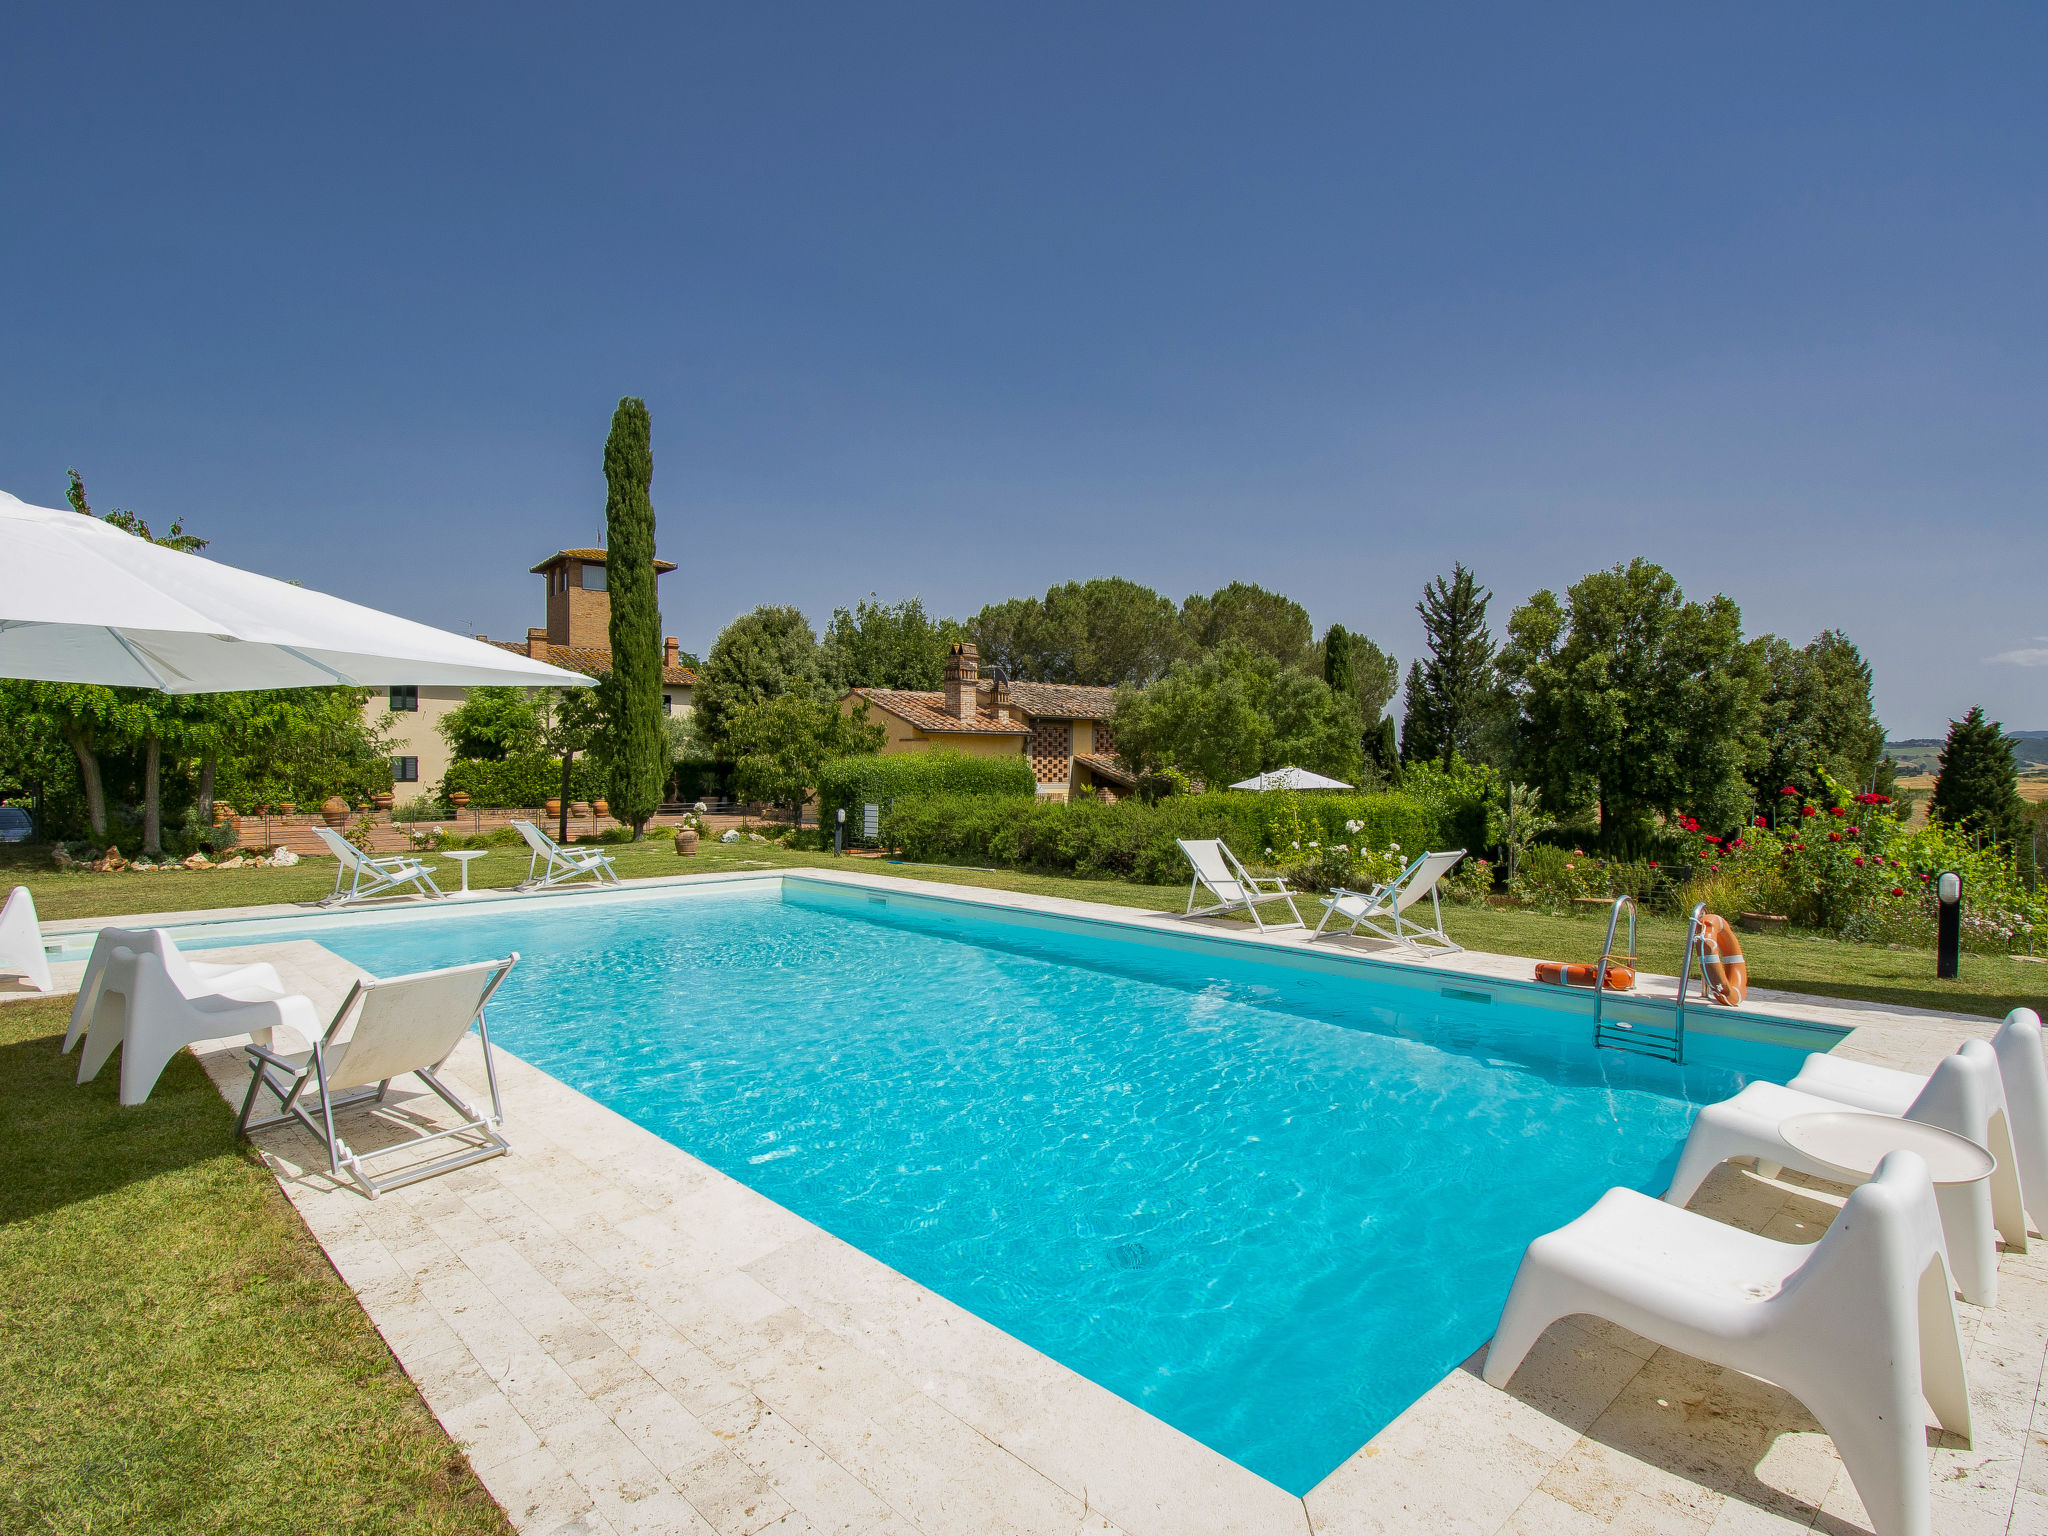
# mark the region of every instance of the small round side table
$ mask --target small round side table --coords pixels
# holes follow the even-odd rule
[[[485,855],[490,850],[446,850],[436,856],[460,861],[462,873],[462,883],[460,891],[455,895],[466,896],[473,894],[470,888],[468,871],[470,862]]]

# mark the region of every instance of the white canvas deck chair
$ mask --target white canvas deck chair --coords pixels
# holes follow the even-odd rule
[[[598,883],[619,883],[611,857],[593,848],[569,848],[557,843],[532,822],[514,818],[510,824],[518,830],[531,849],[528,878],[517,888],[522,890],[549,887],[587,876]]]
[[[1444,933],[1438,887],[1442,877],[1464,857],[1465,850],[1425,852],[1392,880],[1367,892],[1338,891],[1324,900],[1325,912],[1311,939],[1324,936],[1333,917],[1350,919],[1349,934],[1365,931],[1394,942],[1425,957],[1462,953],[1462,948]],[[1426,895],[1432,903],[1434,927],[1426,927],[1405,918],[1405,913]]]
[[[2034,1009],[2018,1008],[2010,1012],[1990,1042],[2006,1101],[2007,1125],[2024,1208],[2033,1215],[2036,1231],[2048,1232],[2048,1051],[2044,1051],[2042,1024]],[[1929,1086],[1931,1077],[1816,1053],[1810,1055],[1789,1087],[1861,1110],[1904,1117]]]
[[[15,886],[0,909],[0,971],[19,974],[28,986],[45,993],[52,990],[52,980],[31,893],[26,886]]]
[[[1986,1307],[1996,1305],[1998,1278],[1994,1229],[2015,1252],[2026,1252],[2028,1242],[2022,1196],[1996,1057],[1989,1043],[1973,1039],[1939,1064],[1902,1117],[1958,1134],[1990,1152],[1996,1164],[1988,1180],[1936,1186],[1936,1204],[1947,1240],[1948,1260],[1964,1300]],[[1782,1124],[1797,1115],[1841,1110],[1840,1102],[1767,1082],[1752,1082],[1731,1098],[1701,1109],[1687,1137],[1666,1202],[1683,1207],[1717,1165],[1734,1156],[1755,1155],[1760,1173],[1773,1178],[1783,1167],[1830,1181],[1841,1181],[1844,1173],[1796,1148],[1782,1133]]]
[[[1532,1242],[1524,1256],[1483,1368],[1484,1380],[1502,1389],[1550,1323],[1571,1315],[1608,1319],[1657,1344],[1770,1381],[1801,1401],[1833,1440],[1879,1536],[1930,1536],[1929,1459],[1922,1398],[1945,1429],[1969,1437],[1971,1403],[1928,1165],[1911,1151],[1889,1153],[1816,1244],[1782,1244],[1622,1188],[1609,1191],[1585,1216]]]
[[[1306,927],[1283,878],[1251,876],[1220,839],[1177,841],[1193,870],[1187,910],[1181,916],[1191,918],[1241,911],[1249,915],[1260,930]],[[1284,901],[1293,915],[1293,922],[1268,924],[1258,910],[1259,902]],[[1215,899],[1214,904],[1197,909],[1195,903],[1198,892],[1206,888]]]
[[[347,1174],[368,1197],[510,1151],[498,1128],[504,1119],[484,1014],[485,1005],[519,959],[516,951],[507,958],[355,984],[325,1031],[313,1033],[311,1051],[286,1054],[256,1043],[247,1048],[253,1078],[236,1124],[239,1135],[294,1120],[325,1144],[334,1177]],[[335,1129],[336,1111],[366,1101],[383,1102],[393,1079],[413,1074],[462,1118],[457,1126],[410,1135],[392,1145],[355,1151]],[[480,1034],[491,1103],[489,1115],[459,1098],[437,1075],[473,1024]],[[410,1164],[381,1179],[369,1172],[365,1162],[453,1138],[459,1149],[425,1164]],[[280,1104],[276,1115],[252,1119],[259,1092],[267,1087]]]
[[[409,886],[415,895],[437,899],[444,894],[431,877],[434,870],[411,856],[373,857],[356,848],[328,826],[316,826],[312,830],[339,860],[335,890],[319,904],[325,906],[350,904]]]

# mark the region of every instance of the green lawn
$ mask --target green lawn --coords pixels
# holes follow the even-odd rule
[[[266,1169],[233,1137],[233,1113],[189,1053],[173,1060],[143,1111],[118,1108],[114,1070],[83,1087],[74,1084],[77,1057],[59,1055],[69,999],[0,1005],[0,1411],[0,1531],[88,1536],[104,1533],[403,1533],[407,1536],[504,1536],[512,1529],[427,1408]]]
[[[1960,981],[1937,982],[1931,952],[1895,950],[1796,934],[1742,936],[1751,980],[1758,987],[1995,1016],[2021,1005],[2048,1009],[2048,965],[2019,959],[1964,955]],[[334,864],[310,858],[294,868],[108,875],[53,870],[41,854],[0,848],[0,883],[28,883],[45,920],[317,899],[333,887]],[[1158,887],[1010,872],[834,858],[830,854],[793,852],[775,844],[703,844],[695,857],[679,858],[666,838],[610,847],[622,877],[832,865],[878,875],[1029,892],[1157,910],[1178,909],[1186,902],[1185,886]],[[1552,916],[1532,911],[1448,908],[1447,929],[1467,947],[1547,959],[1596,961],[1604,934],[1604,916]],[[1678,918],[1647,916],[1640,927],[1641,950],[1647,969],[1673,975],[1681,964],[1686,923]],[[508,888],[525,877],[525,852],[499,848],[470,866],[473,888]],[[450,861],[440,866],[453,884],[458,878]]]

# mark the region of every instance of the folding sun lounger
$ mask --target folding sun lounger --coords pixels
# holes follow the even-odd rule
[[[531,822],[515,818],[511,822],[532,850],[528,877],[518,889],[546,888],[587,876],[598,883],[619,883],[611,857],[595,849],[564,847]]]
[[[431,876],[434,870],[410,856],[374,857],[364,853],[327,826],[316,826],[312,830],[339,860],[335,890],[321,905],[347,905],[411,885],[413,894],[438,898],[444,895]],[[343,891],[343,880],[349,880],[349,889]]]
[[[1351,919],[1350,934],[1364,930],[1427,957],[1463,952],[1444,932],[1438,886],[1443,876],[1464,857],[1464,850],[1428,852],[1415,859],[1396,878],[1367,892],[1337,891],[1324,900],[1325,914],[1311,938],[1323,937],[1333,916]],[[1406,919],[1403,915],[1426,895],[1432,901],[1434,927],[1426,927]],[[1381,925],[1391,921],[1392,931]]]
[[[1306,927],[1293,900],[1293,894],[1280,877],[1252,877],[1220,839],[1203,840],[1178,840],[1193,869],[1187,912],[1182,917],[1199,917],[1241,911],[1249,915],[1260,930]],[[1258,902],[1285,901],[1294,919],[1289,923],[1266,923],[1257,909]],[[1194,906],[1198,891],[1206,888],[1216,899],[1215,904],[1198,909]]]
[[[346,1174],[373,1200],[383,1192],[510,1151],[499,1131],[503,1114],[484,1014],[486,1004],[520,957],[516,952],[503,959],[355,984],[324,1033],[314,1030],[311,1051],[286,1054],[257,1043],[247,1048],[253,1078],[236,1124],[239,1135],[294,1120],[324,1143],[334,1176]],[[462,1118],[457,1126],[419,1131],[392,1144],[357,1151],[336,1131],[335,1111],[367,1101],[383,1103],[393,1079],[412,1074]],[[473,1024],[480,1034],[492,1108],[487,1115],[457,1096],[437,1075]],[[433,1161],[405,1166],[381,1179],[370,1174],[366,1161],[452,1138],[459,1149]],[[278,1114],[252,1119],[259,1092],[267,1087],[280,1103]],[[380,1124],[395,1128],[403,1123],[386,1116]]]

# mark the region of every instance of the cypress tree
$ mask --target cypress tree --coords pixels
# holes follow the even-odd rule
[[[643,401],[627,396],[617,406],[605,448],[607,568],[612,681],[606,752],[611,810],[641,840],[647,822],[658,808],[667,766],[667,746],[660,700],[662,649],[655,569],[655,519],[650,497],[652,469],[650,417]]]
[[[1368,756],[1380,770],[1389,787],[1399,789],[1403,780],[1401,748],[1394,719],[1390,713],[1382,716],[1376,731],[1369,734]]]
[[[1953,721],[1939,760],[1939,772],[1929,809],[1930,819],[1975,832],[1988,841],[2008,842],[2018,835],[2024,810],[2017,790],[2016,769],[2011,745],[1999,722],[1985,720],[1982,707],[1973,707],[1962,721]]]
[[[1342,624],[1332,624],[1326,634],[1324,645],[1324,679],[1333,692],[1349,697],[1356,694],[1356,675],[1351,653],[1351,637]]]
[[[1473,756],[1496,690],[1495,646],[1485,619],[1490,592],[1479,587],[1472,573],[1458,562],[1449,581],[1440,576],[1427,586],[1417,610],[1424,623],[1428,645],[1428,660],[1410,667],[1403,749],[1408,761],[1435,755],[1447,771],[1455,755]]]

